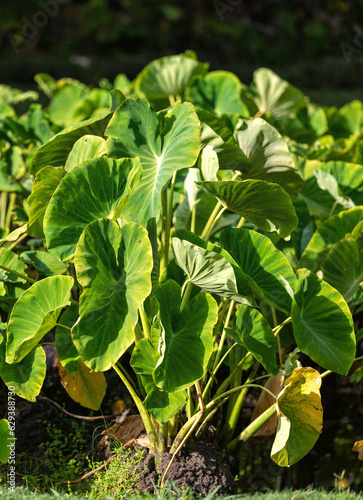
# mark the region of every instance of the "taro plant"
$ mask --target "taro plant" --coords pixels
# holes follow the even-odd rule
[[[331,213],[340,212],[320,224],[306,247],[318,221],[307,209],[305,185],[310,180],[306,146],[295,141],[299,134],[314,140],[328,128],[322,108],[309,109],[303,94],[267,69],[258,70],[249,89],[233,74],[222,71],[212,72],[191,53],[154,60],[133,81],[111,91],[110,107],[55,134],[35,151],[29,161],[34,183],[27,201],[28,219],[20,238],[32,237],[21,250],[18,231],[3,239],[0,254],[1,300],[6,306],[0,350],[0,377],[20,396],[35,402],[45,376],[44,336],[52,331],[60,364],[60,378],[68,393],[85,407],[99,409],[107,388],[103,371],[115,370],[131,395],[141,415],[155,456],[164,451],[175,455],[191,434],[202,435],[217,410],[225,407],[219,433],[222,446],[231,451],[277,415],[277,431],[270,455],[281,467],[297,463],[314,445],[322,430],[321,382],[332,371],[346,376],[356,356],[356,336],[349,302],[356,294],[361,278],[361,206],[351,208],[344,193],[325,187],[329,176],[338,175],[337,185],[345,179],[344,168],[335,164],[315,170],[313,176],[332,199]],[[269,403],[244,430],[239,428],[239,416],[249,389],[259,388],[270,396]],[[316,367],[300,366],[298,351],[307,355]],[[339,265],[343,257],[350,272],[349,279]],[[280,381],[273,392],[265,379]],[[56,123],[69,125],[69,112]],[[3,435],[7,430],[5,419],[0,429]],[[49,111],[59,110],[54,101]]]

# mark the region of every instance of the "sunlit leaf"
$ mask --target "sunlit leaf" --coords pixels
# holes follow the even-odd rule
[[[261,115],[269,113],[278,119],[295,111],[305,104],[304,96],[301,91],[294,87],[267,68],[260,68],[253,73],[253,81],[249,88],[252,95]]]
[[[1,265],[9,269],[9,271],[4,271],[6,270],[0,268],[0,281],[3,281],[13,283],[26,283],[26,279],[24,279],[10,272],[12,270],[23,275],[27,276],[26,271],[26,265],[20,260],[18,255],[11,251],[3,247],[0,251],[0,265]]]
[[[102,158],[94,158],[74,167],[63,179],[54,193],[44,216],[44,230],[46,237],[48,249],[52,255],[62,261],[68,260],[73,257],[80,236],[87,224],[95,220],[103,218],[115,219],[119,217],[124,203],[140,173],[139,160],[126,158],[117,160]]]
[[[296,463],[308,453],[315,444],[321,433],[322,429],[323,412],[320,394],[321,378],[318,372],[310,367],[305,368],[296,368],[290,378],[285,380],[284,387],[279,396],[277,402],[279,423],[275,440],[272,447],[271,454],[272,460],[282,467],[288,467]]]
[[[252,293],[246,279],[241,272],[238,272],[238,267],[234,268],[221,248],[205,242],[192,233],[185,231],[178,231],[173,235],[172,242],[172,247],[175,257],[176,262],[183,270],[186,274],[190,282],[198,286],[208,293],[214,293],[220,296],[230,298],[239,302],[243,301],[244,297],[252,298]]]
[[[93,372],[80,361],[79,364],[79,370],[72,373],[68,373],[63,366],[59,365],[58,367],[61,383],[71,398],[84,407],[95,410],[99,410],[104,397],[106,393],[107,384],[104,374],[99,372]]]
[[[295,210],[290,197],[282,187],[277,184],[259,180],[248,180],[244,181],[226,181],[212,182],[204,181],[197,183],[200,187],[216,197],[221,202],[223,206],[239,215],[244,217],[258,227],[265,231],[276,231],[284,238],[290,235],[293,230],[297,227],[298,221]]]
[[[42,387],[46,374],[46,356],[44,350],[41,346],[36,346],[18,363],[14,364],[10,364],[5,361],[5,350],[1,353],[0,370],[0,376],[4,382],[9,387],[14,387],[17,395],[32,402],[36,402],[36,396],[38,396]]]
[[[290,314],[292,300],[290,293],[289,286],[294,292],[296,279],[292,269],[283,253],[275,248],[273,244],[269,238],[256,232],[245,229],[226,228],[221,233],[219,241],[222,247],[229,253],[246,277],[250,287],[254,290],[257,295],[265,300],[271,305]]]
[[[104,371],[111,367],[134,341],[134,328],[138,319],[138,309],[151,291],[152,250],[146,229],[134,223],[125,224],[121,229],[117,223],[106,219],[101,219],[88,225],[81,236],[76,250],[75,263],[78,281],[84,287],[80,299],[80,318],[72,330],[72,339],[84,363],[94,371]]]
[[[345,375],[347,374],[354,360],[356,345],[352,316],[346,302],[338,291],[306,269],[299,269],[297,273],[297,279],[291,313],[295,338],[299,349],[306,354],[314,361],[324,368]]]
[[[202,76],[197,76],[188,87],[186,93],[186,98],[191,101],[194,105],[220,116],[226,114],[237,114],[244,117],[249,117],[249,112],[241,97],[241,91],[243,87],[239,79],[232,73],[225,71],[214,71]]]
[[[251,163],[249,168],[241,166],[239,169],[243,172],[243,179],[258,179],[274,183],[281,185],[289,195],[295,198],[302,186],[302,179],[301,175],[295,166],[294,162],[287,145],[275,128],[261,118],[257,118],[249,120],[239,120],[235,133],[239,146]]]
[[[40,147],[32,157],[31,162],[31,172],[34,176],[41,168],[51,164],[53,167],[64,166],[68,156],[73,147],[74,143],[80,138],[85,135],[97,135],[103,137],[108,123],[113,113],[103,113],[84,121],[71,126],[63,130],[50,139],[49,141]]]
[[[37,172],[30,196],[28,197],[29,209],[29,216],[28,229],[27,231],[29,235],[38,238],[44,238],[43,225],[44,215],[50,200],[55,190],[66,173],[63,167],[58,167],[46,166]]]
[[[167,56],[153,61],[146,66],[136,78],[136,88],[142,92],[150,101],[156,101],[167,98],[170,96],[182,96],[186,87],[194,75],[204,75],[208,70],[208,64],[199,62],[193,58],[181,54],[179,55]]]
[[[129,99],[118,108],[106,131],[108,138],[106,145],[108,156],[115,158],[130,157],[139,157],[143,170],[142,178],[131,195],[123,211],[123,220],[138,222],[146,227],[147,221],[151,218],[159,218],[161,199],[161,192],[175,171],[193,166],[197,160],[200,148],[200,123],[192,105],[188,103],[177,102],[171,111],[162,111],[156,114],[144,99],[135,100]]]
[[[68,270],[68,265],[61,262],[49,253],[45,251],[37,250],[28,251],[22,252],[19,256],[20,259],[27,264],[33,266],[39,274],[44,275],[45,277],[64,274]]]
[[[84,135],[74,143],[73,147],[69,154],[64,167],[65,171],[70,171],[74,167],[79,164],[89,159],[103,156],[106,154],[105,147],[105,141],[102,137],[94,135]]]
[[[13,309],[10,316],[7,333],[6,358],[7,363],[18,363],[30,352],[46,333],[52,329],[55,325],[61,309],[68,305],[70,300],[70,291],[73,285],[73,278],[69,276],[52,276],[35,283],[20,296]]]

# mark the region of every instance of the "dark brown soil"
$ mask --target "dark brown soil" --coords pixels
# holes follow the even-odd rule
[[[218,489],[217,495],[229,495],[237,493],[237,486],[230,469],[223,459],[221,453],[212,442],[200,442],[188,443],[176,457],[168,473],[168,477],[178,489],[188,489],[193,490],[196,494],[200,494],[204,497]],[[138,487],[141,491],[154,492],[154,485],[158,484],[158,475],[155,469],[154,455],[148,454],[138,467],[138,470],[142,471],[147,468],[146,472],[141,473],[140,479],[138,481]],[[160,466],[161,470],[165,471],[170,461],[172,456],[166,453],[162,455]]]

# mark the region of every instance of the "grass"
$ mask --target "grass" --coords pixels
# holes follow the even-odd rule
[[[306,489],[304,490],[260,493],[256,493],[252,495],[245,494],[223,497],[223,500],[304,500],[356,500],[363,499],[362,494],[358,493],[333,491],[329,492],[325,490],[321,489],[316,490],[312,489]],[[50,500],[85,500],[86,496],[63,493],[60,493],[54,490],[50,494],[36,492],[26,489],[18,487],[13,493],[4,488],[0,488],[0,500],[21,500],[25,499]],[[184,492],[177,495],[175,486],[169,485],[156,494],[131,495],[129,492],[124,499],[139,500],[195,500],[191,492]],[[218,493],[201,498],[198,500],[205,500],[222,499],[222,497],[218,497]],[[103,498],[106,500],[115,498],[106,494]]]

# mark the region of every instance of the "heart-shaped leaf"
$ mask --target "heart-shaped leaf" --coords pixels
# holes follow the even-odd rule
[[[244,301],[244,298],[252,298],[252,292],[245,277],[239,271],[237,266],[233,267],[224,252],[221,248],[206,242],[189,231],[182,230],[174,233],[172,240],[172,247],[175,257],[176,263],[181,267],[188,277],[189,281],[198,286],[208,293],[214,293],[220,296],[230,298],[239,302]]]
[[[199,62],[195,59],[183,54],[178,55],[168,56],[153,61],[146,66],[136,78],[136,88],[140,91],[151,101],[156,101],[167,98],[170,96],[183,96],[186,87],[195,75],[204,75],[208,70],[208,64]]]
[[[296,111],[305,104],[304,96],[301,91],[294,87],[267,68],[260,68],[253,73],[253,81],[249,89],[252,95],[261,115],[269,113],[277,119]]]
[[[271,305],[289,314],[291,310],[292,299],[291,295],[294,291],[296,278],[292,269],[283,253],[274,247],[270,239],[263,235],[243,228],[239,229],[227,228],[221,232],[220,239],[221,246],[230,254],[245,276],[250,286],[258,296],[264,299]]]
[[[55,325],[61,309],[69,305],[70,297],[70,292],[74,281],[72,277],[68,276],[51,276],[35,283],[20,296],[11,313],[8,325],[6,351],[6,363],[18,363],[30,352],[46,333],[50,331]]]
[[[298,221],[295,210],[290,197],[280,185],[260,180],[248,180],[244,181],[225,181],[213,182],[203,181],[196,184],[201,188],[213,195],[228,209],[244,217],[260,228],[265,231],[271,231],[276,230],[282,238],[289,236],[293,230],[297,227]]]
[[[202,292],[191,300],[182,312],[180,312],[181,298],[181,287],[171,280],[157,287],[155,295],[160,305],[160,320],[162,327],[160,349],[161,355],[153,372],[154,380],[157,386],[167,392],[180,391],[189,387],[204,375],[208,362],[213,350],[213,328],[217,320],[217,302],[209,295]]]
[[[146,229],[134,223],[125,224],[121,229],[117,223],[106,219],[102,219],[89,224],[80,237],[75,256],[75,265],[78,279],[83,288],[80,298],[80,318],[72,330],[72,339],[84,363],[94,371],[105,371],[113,365],[132,343],[134,339],[134,328],[138,318],[138,309],[151,291],[151,272],[153,267],[152,250]]]
[[[139,156],[143,170],[142,178],[131,195],[123,211],[123,219],[138,222],[145,226],[150,218],[158,219],[159,215],[162,191],[174,172],[184,168],[193,166],[197,160],[200,148],[200,123],[192,105],[188,103],[177,102],[171,111],[162,111],[156,114],[144,99],[135,100],[129,99],[118,108],[105,133],[109,138],[106,143],[106,148],[109,156],[114,158],[131,157]]]
[[[10,364],[5,361],[5,348],[1,354],[0,369],[0,376],[7,386],[15,388],[14,392],[19,396],[29,401],[36,402],[36,396],[38,396],[42,387],[46,374],[46,356],[44,350],[41,346],[36,346],[18,363],[14,364]]]
[[[44,217],[44,230],[46,237],[48,249],[57,259],[64,261],[73,258],[77,243],[82,232],[89,222],[103,218],[115,219],[120,216],[120,212],[125,201],[140,173],[140,168],[138,160],[125,158],[120,160],[101,158],[94,158],[74,167],[62,180],[52,197]]]
[[[271,452],[271,457],[280,467],[288,467],[296,463],[308,453],[315,444],[322,431],[323,413],[320,394],[321,378],[319,373],[315,370],[309,367],[304,367],[300,368],[296,368],[291,376],[285,380],[284,387],[277,399],[278,415],[278,428]]]
[[[226,114],[237,114],[244,117],[249,117],[249,112],[241,97],[241,92],[243,87],[239,79],[232,73],[224,71],[213,71],[204,76],[198,76],[193,79],[186,92],[186,98],[192,102],[196,106],[220,116]]]
[[[356,345],[352,315],[345,301],[339,292],[312,273],[306,269],[299,269],[297,274],[298,278],[293,301],[291,313],[295,338],[299,349],[308,355],[314,361],[324,368],[345,375],[347,374],[354,360]]]
[[[153,372],[160,356],[156,348],[148,339],[142,339],[137,342],[132,354],[130,363],[136,373],[140,376],[145,389],[148,395],[144,401],[145,407],[157,422],[162,424],[167,422],[171,418],[184,406],[186,399],[186,391],[169,393],[158,388],[155,384],[153,377]]]
[[[279,370],[276,363],[276,355],[278,350],[276,338],[270,326],[267,321],[258,310],[247,306],[241,303],[237,309],[236,318],[236,330],[232,329],[234,339],[238,344],[242,345],[256,357],[260,363],[264,366],[268,373],[275,375],[279,374]]]

